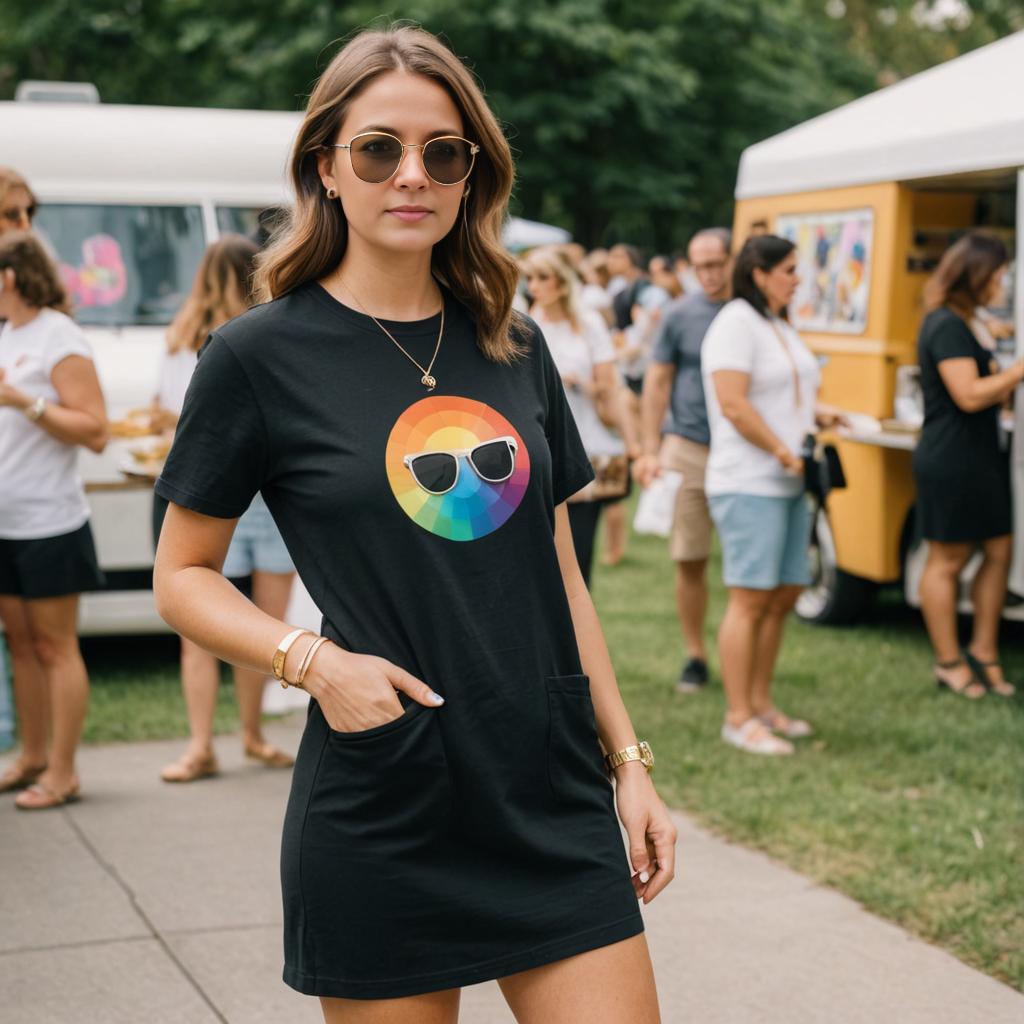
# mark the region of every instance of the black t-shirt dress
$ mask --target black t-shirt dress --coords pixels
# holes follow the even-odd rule
[[[949,309],[941,308],[929,313],[922,325],[917,346],[924,405],[924,424],[912,462],[918,494],[917,514],[920,532],[925,539],[948,543],[971,543],[1012,533],[1012,504],[1008,458],[999,445],[999,409],[997,405],[968,414],[957,406],[940,376],[939,363],[950,358],[974,358],[980,378],[991,375],[993,355],[981,346],[963,319]]]
[[[484,358],[468,311],[448,295],[434,392],[372,320],[340,304],[314,283],[231,321],[211,337],[192,379],[171,453],[155,489],[166,499],[209,516],[237,517],[261,491],[305,584],[324,616],[322,632],[350,651],[387,658],[425,681],[447,700],[438,710],[410,703],[401,718],[365,732],[332,731],[312,700],[285,819],[282,849],[286,983],[304,993],[349,998],[392,998],[472,984],[517,972],[631,937],[643,928],[598,741],[588,679],[584,677],[554,544],[554,509],[593,475],[540,330],[531,325],[527,355],[508,366]],[[430,361],[440,325],[438,318],[386,326],[424,366]]]

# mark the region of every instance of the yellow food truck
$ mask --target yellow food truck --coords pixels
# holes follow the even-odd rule
[[[836,622],[855,619],[879,584],[902,584],[908,601],[917,605],[917,587],[927,548],[915,529],[915,490],[910,462],[922,416],[916,373],[916,335],[923,315],[922,288],[946,248],[967,230],[978,227],[1000,236],[1014,254],[1016,237],[1024,228],[1024,204],[1019,201],[1024,177],[1024,31],[895,84],[748,148],[741,159],[736,190],[735,232],[738,244],[752,233],[768,231],[790,238],[798,247],[802,282],[790,310],[792,319],[823,364],[822,400],[851,411],[852,429],[837,439],[849,487],[832,493],[814,531],[815,584],[802,596],[798,612],[809,621]],[[1003,441],[1012,446],[1016,539],[1006,616],[1024,621],[1024,397],[1018,391],[1014,413],[1003,414]],[[1005,304],[987,312],[1007,326],[993,356],[1005,366],[1024,350],[1024,270],[1017,259],[1004,280]],[[964,572],[962,610],[970,612],[968,586],[976,561]]]

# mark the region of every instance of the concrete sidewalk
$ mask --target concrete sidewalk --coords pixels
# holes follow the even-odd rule
[[[317,1001],[294,993],[281,982],[280,910],[277,865],[280,827],[290,776],[243,763],[236,736],[217,740],[224,776],[179,788],[160,783],[158,769],[181,750],[178,742],[86,748],[79,759],[86,800],[58,812],[17,813],[9,796],[0,801],[0,1019],[6,1024],[248,1024],[321,1021]],[[756,854],[713,838],[680,815],[681,878],[645,912],[665,1024],[925,1024],[1016,1024],[1024,1019],[1024,997],[869,914],[848,900]],[[461,1020],[470,1024],[512,1024],[495,983],[465,990]],[[302,715],[268,730],[284,747],[297,748]]]

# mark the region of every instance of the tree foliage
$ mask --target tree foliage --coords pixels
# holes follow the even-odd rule
[[[347,36],[361,27],[407,18],[443,36],[479,77],[517,155],[516,209],[526,216],[565,225],[586,244],[625,238],[662,249],[680,244],[700,224],[729,222],[737,162],[743,147],[888,82],[1024,26],[1020,0],[775,0],[646,0],[409,0],[388,10],[362,0],[339,7],[322,0],[122,0],[110,4],[81,0],[0,0],[0,98],[11,98],[18,81],[28,78],[93,81],[105,102],[300,109],[316,77]],[[952,3],[956,17],[943,20]]]

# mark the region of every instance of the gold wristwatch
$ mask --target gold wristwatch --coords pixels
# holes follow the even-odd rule
[[[622,750],[609,754],[605,758],[605,762],[609,775],[616,768],[630,761],[640,761],[649,773],[653,771],[655,763],[654,756],[650,746],[646,741],[641,741],[636,745],[632,745]]]

